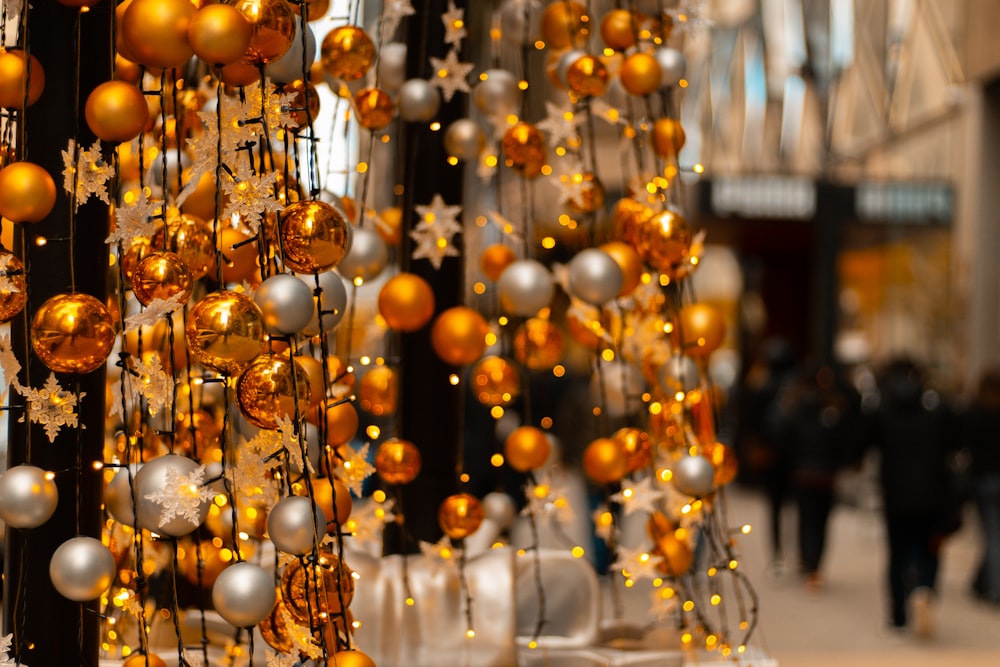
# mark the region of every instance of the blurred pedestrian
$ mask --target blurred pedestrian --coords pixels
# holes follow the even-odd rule
[[[980,380],[974,403],[965,418],[965,443],[971,455],[972,490],[980,518],[983,548],[983,555],[973,585],[974,594],[982,600],[1000,605],[1000,367],[985,371]]]

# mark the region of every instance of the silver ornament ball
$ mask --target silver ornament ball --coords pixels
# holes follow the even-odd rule
[[[635,413],[644,406],[640,398],[645,388],[645,382],[641,371],[632,365],[619,360],[611,362],[600,362],[600,372],[591,376],[589,388],[591,399],[595,405],[603,405],[604,412],[611,418],[618,418]]]
[[[278,550],[290,554],[301,555],[311,551],[314,545],[319,543],[326,534],[326,523],[325,514],[319,506],[308,498],[299,496],[288,496],[278,501],[271,510],[267,518],[268,535]]]
[[[212,601],[215,609],[227,622],[236,627],[251,627],[256,625],[269,615],[276,601],[276,592],[273,576],[258,565],[244,561],[232,564],[221,572],[214,583],[212,591]]]
[[[539,28],[541,16],[541,3],[537,0],[505,0],[499,9],[502,37],[514,44],[521,46],[535,42],[540,38]]]
[[[153,459],[145,463],[135,476],[134,483],[138,523],[141,527],[158,534],[179,537],[189,534],[206,519],[212,500],[200,500],[197,509],[197,524],[182,515],[176,515],[162,522],[164,506],[150,498],[155,497],[166,490],[169,494],[176,491],[168,488],[168,474],[174,479],[184,476],[190,476],[200,466],[191,459],[175,454],[168,454]]]
[[[347,303],[347,293],[341,276],[333,270],[319,274],[318,280],[321,291],[319,301],[314,297],[314,308],[309,322],[301,331],[308,336],[317,336],[321,332],[319,311],[322,311],[322,330],[331,331],[340,323],[346,311]],[[315,279],[311,276],[298,276],[312,290],[315,286]]]
[[[407,47],[405,43],[397,42],[390,42],[380,49],[377,69],[380,87],[388,91],[397,91],[406,79],[406,63]]]
[[[445,132],[444,139],[444,146],[448,155],[457,157],[463,160],[470,161],[477,160],[486,143],[486,137],[481,127],[477,122],[467,118],[463,118],[455,121],[449,125]]]
[[[663,363],[657,371],[657,379],[662,390],[668,395],[672,397],[680,393],[686,393],[698,388],[700,380],[699,373],[696,363],[691,357],[679,353],[671,356],[667,361]]]
[[[295,34],[289,50],[279,59],[265,65],[265,74],[274,82],[280,84],[289,83],[296,80],[308,80],[310,67],[316,59],[316,39],[311,27],[307,23],[305,27],[306,44],[303,49],[302,17],[295,16]],[[305,50],[305,64],[306,70],[303,74],[303,50]]]
[[[555,290],[555,282],[551,273],[544,265],[534,260],[527,259],[515,261],[506,267],[497,283],[501,309],[508,314],[527,317],[534,316],[542,308],[550,306]]]
[[[696,498],[701,498],[713,492],[715,487],[714,481],[715,469],[711,462],[702,455],[684,455],[676,462],[673,468],[672,482],[677,490],[686,495]]]
[[[134,510],[135,502],[132,490],[135,476],[142,464],[130,464],[127,469],[123,467],[119,469],[106,487],[104,496],[105,506],[111,517],[120,523],[129,526],[133,526],[135,519]]]
[[[686,61],[681,51],[677,49],[669,47],[660,47],[654,52],[654,56],[661,67],[661,88],[676,86],[685,75],[686,69]]]
[[[0,516],[7,525],[19,528],[34,528],[42,525],[53,515],[58,503],[58,490],[49,472],[35,466],[27,465],[19,465],[9,469],[0,476]]]
[[[359,277],[366,282],[373,280],[383,271],[389,260],[389,252],[385,240],[369,225],[354,229],[354,236],[350,250],[341,260],[337,267],[339,274],[351,281]]]
[[[321,453],[322,449],[320,445],[319,431],[318,427],[308,422],[303,422],[302,430],[306,448],[306,454],[309,460],[313,470],[319,469]],[[289,459],[289,467],[293,474],[299,474],[303,472],[297,460]],[[301,451],[296,443],[296,450],[299,454]]]
[[[66,541],[55,550],[50,561],[49,570],[50,578],[56,590],[65,597],[73,601],[82,602],[96,599],[109,589],[115,577],[115,565],[114,558],[109,549],[93,537],[79,536]]]
[[[502,492],[492,492],[485,495],[481,501],[485,517],[493,520],[501,529],[505,530],[509,528],[512,524],[517,515],[517,510],[513,500],[510,495]]]
[[[483,113],[490,116],[499,115],[506,115],[516,111],[520,105],[521,97],[521,92],[518,86],[518,79],[509,71],[502,69],[489,69],[484,74],[485,78],[476,85],[473,91],[473,97],[476,107]]]
[[[296,334],[308,325],[314,313],[314,303],[311,290],[303,281],[290,274],[276,274],[264,280],[254,294],[254,302],[259,306],[263,316],[265,326],[270,334]]]
[[[624,277],[621,267],[606,251],[596,248],[588,248],[576,254],[569,263],[568,268],[569,287],[572,294],[578,298],[593,305],[601,305],[615,298],[620,291],[624,282]]]
[[[399,89],[398,98],[399,115],[403,120],[411,122],[429,122],[436,116],[441,104],[441,96],[438,88],[432,85],[425,79],[415,78],[406,81]]]

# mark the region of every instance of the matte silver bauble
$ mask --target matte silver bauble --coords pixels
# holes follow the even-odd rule
[[[593,305],[601,305],[615,298],[621,290],[624,280],[624,275],[620,266],[606,251],[595,248],[588,248],[576,254],[569,263],[568,268],[569,287],[572,294],[578,298]]]
[[[214,583],[212,591],[212,600],[214,608],[227,622],[236,627],[251,627],[257,625],[269,615],[276,601],[276,590],[273,575],[256,564],[243,561],[232,564],[221,572]]]
[[[115,576],[115,564],[113,556],[109,549],[93,537],[79,536],[67,540],[55,550],[50,561],[49,570],[50,578],[56,590],[65,597],[74,601],[81,602],[93,600],[99,597],[110,588]]]
[[[673,397],[680,393],[685,394],[699,387],[700,377],[697,365],[691,357],[679,353],[673,355],[657,369],[657,379],[661,388],[668,396]]]
[[[502,492],[492,492],[485,495],[482,499],[481,503],[483,507],[485,517],[493,520],[501,529],[505,530],[509,528],[512,524],[517,515],[517,510],[513,500],[510,495]]]
[[[9,469],[0,476],[0,516],[7,525],[19,528],[34,528],[42,525],[53,515],[58,503],[58,490],[49,472],[35,466],[27,465],[19,465]]]
[[[338,273],[351,282],[360,277],[365,282],[369,282],[375,278],[383,271],[389,260],[389,251],[385,241],[372,226],[368,225],[354,229],[354,236],[350,250],[340,262],[337,267]]]
[[[676,86],[685,75],[686,69],[686,61],[681,51],[677,49],[669,47],[660,47],[653,53],[661,68],[661,88]]]
[[[380,87],[387,91],[397,91],[406,79],[406,62],[407,48],[406,44],[399,42],[390,42],[380,49],[377,68],[379,83]]]
[[[127,469],[123,467],[118,469],[111,481],[106,485],[104,498],[105,507],[113,519],[124,525],[133,526],[135,518],[134,511],[135,506],[133,489],[134,479],[142,464],[130,464]]]
[[[714,481],[715,475],[715,469],[711,462],[706,457],[699,455],[684,455],[673,466],[672,482],[677,490],[686,495],[696,498],[701,498],[713,492],[715,487]]]
[[[534,316],[542,308],[549,306],[554,295],[555,289],[554,279],[550,271],[543,265],[535,260],[526,259],[516,261],[507,266],[497,283],[501,309],[507,314],[528,317]]]
[[[521,46],[535,42],[540,38],[539,28],[541,17],[541,2],[537,0],[505,0],[499,9],[502,37],[516,45]]]
[[[510,72],[503,69],[489,69],[484,74],[486,78],[477,83],[473,91],[473,97],[476,107],[483,113],[490,116],[503,116],[517,111],[521,101],[521,92],[518,86],[518,79]]]
[[[296,496],[288,496],[278,501],[271,510],[267,518],[268,535],[278,550],[289,554],[302,555],[311,551],[326,534],[326,519],[322,508],[306,497]]]
[[[445,131],[444,140],[444,146],[448,156],[454,156],[466,161],[476,161],[486,144],[486,137],[480,125],[476,121],[466,118],[455,120]]]
[[[321,330],[320,323],[322,321],[322,329],[328,332],[334,330],[343,318],[347,308],[347,291],[340,273],[333,271],[327,271],[318,275],[318,280],[320,291],[319,299],[313,298],[314,307],[308,324],[302,329],[303,333],[309,336],[318,336]],[[300,275],[299,279],[311,290],[315,289],[317,280],[314,276]]]
[[[263,281],[254,294],[254,301],[262,312],[265,326],[270,334],[296,334],[308,325],[314,313],[314,303],[311,289],[301,280],[289,274],[276,274]]]
[[[168,481],[175,481],[182,477],[188,477],[198,469],[199,465],[191,459],[175,454],[168,454],[147,461],[135,475],[134,482],[138,524],[143,528],[159,534],[179,537],[189,534],[205,521],[211,502],[210,498],[197,502],[196,523],[184,516],[176,514],[168,518],[169,512],[165,512],[164,504],[154,501],[163,493],[187,492],[194,493],[202,490],[169,488]]]
[[[311,27],[306,23],[305,30],[306,40],[305,49],[303,48],[302,19],[296,15],[295,20],[295,34],[290,48],[281,58],[265,65],[265,74],[274,82],[280,84],[289,83],[296,80],[308,80],[310,67],[314,63],[316,56],[316,39]],[[303,73],[303,50],[305,50],[305,73]]]
[[[406,81],[399,89],[398,102],[399,115],[403,120],[411,122],[429,122],[436,116],[441,104],[441,95],[438,88],[425,79],[415,78]]]

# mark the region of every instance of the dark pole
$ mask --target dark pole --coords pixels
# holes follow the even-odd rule
[[[813,269],[813,295],[811,313],[811,350],[817,362],[830,365],[835,359],[834,348],[839,308],[839,284],[837,262],[842,243],[843,226],[854,216],[855,191],[852,186],[836,184],[820,180],[817,184],[816,215],[815,220],[816,232],[815,263]]]
[[[108,206],[93,198],[76,212],[72,248],[70,241],[70,201],[62,186],[62,152],[77,127],[73,108],[77,108],[80,127],[76,140],[85,149],[95,140],[83,120],[83,107],[90,90],[111,78],[112,47],[110,23],[113,5],[102,1],[84,14],[53,1],[33,3],[29,12],[28,46],[46,73],[46,87],[40,99],[28,110],[24,158],[45,168],[54,177],[58,192],[55,208],[45,220],[34,224],[15,226],[14,251],[25,260],[28,298],[24,311],[11,324],[12,347],[24,366],[19,381],[35,389],[42,387],[50,372],[30,351],[29,320],[42,303],[54,295],[71,292],[70,257],[72,251],[76,290],[107,302],[108,247],[103,243],[108,231]],[[52,444],[41,427],[17,421],[25,412],[25,399],[12,391],[8,446],[8,466],[28,463],[54,472],[60,499],[54,516],[40,528],[7,530],[4,593],[5,633],[14,632],[14,647],[21,661],[30,665],[98,665],[99,627],[97,602],[81,604],[67,600],[53,589],[48,571],[51,554],[65,541],[79,534],[101,538],[102,472],[91,467],[94,461],[102,461],[105,429],[105,373],[103,368],[83,376],[57,375],[64,390],[87,393],[78,406],[80,429],[63,428]],[[81,21],[80,63],[76,63],[77,18]],[[77,70],[79,74],[79,105],[74,91]],[[47,240],[43,246],[36,243],[41,236]]]

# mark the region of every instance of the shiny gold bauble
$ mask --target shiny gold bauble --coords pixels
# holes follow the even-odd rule
[[[479,402],[488,406],[507,406],[520,394],[520,375],[515,365],[505,358],[493,354],[482,359],[473,367],[471,389]]]
[[[145,128],[149,119],[149,110],[144,95],[135,85],[122,81],[106,81],[94,88],[87,99],[85,107],[85,116],[87,124],[97,137],[106,142],[117,143],[130,141],[138,136]]]
[[[262,637],[267,644],[278,653],[291,653],[294,648],[294,642],[286,626],[283,616],[285,609],[283,602],[279,596],[270,614],[259,623],[257,627]]]
[[[132,0],[120,20],[119,27],[126,50],[123,54],[130,59],[148,67],[169,69],[183,66],[192,56],[194,52],[188,39],[189,26],[197,10],[190,0]]]
[[[601,96],[606,91],[608,79],[608,71],[604,63],[593,55],[587,54],[574,60],[566,70],[566,84],[569,90],[581,97]]]
[[[665,210],[645,220],[639,218],[635,236],[635,247],[644,261],[657,270],[673,277],[678,265],[688,257],[692,242],[692,235],[690,227],[685,218],[675,211]]]
[[[391,123],[396,111],[392,98],[386,91],[376,88],[365,88],[355,94],[353,99],[356,114],[359,124],[363,127],[370,130],[378,130],[387,126]]]
[[[242,58],[250,45],[253,34],[253,27],[241,11],[228,4],[212,4],[200,8],[190,22],[188,33],[189,41],[194,52],[204,63],[214,67],[220,67],[234,63]]]
[[[661,118],[654,122],[652,133],[652,144],[657,154],[661,157],[675,159],[685,144],[686,136],[680,121],[673,118]]]
[[[137,300],[146,307],[155,299],[167,300],[179,294],[183,295],[182,301],[186,302],[192,294],[192,280],[190,272],[182,259],[175,253],[164,251],[155,251],[145,256],[139,263],[132,277],[132,288]]]
[[[540,131],[532,124],[524,122],[519,122],[505,131],[501,144],[506,160],[506,164],[511,167],[522,171],[525,177],[530,178],[540,174],[546,158],[545,140]]]
[[[248,65],[259,66],[277,60],[287,53],[291,46],[296,33],[295,16],[287,0],[227,0],[227,4],[234,6],[252,26],[252,37],[241,62]]]
[[[190,214],[169,213],[167,217],[166,236],[164,240],[164,229],[159,229],[152,239],[153,248],[176,253],[185,263],[194,281],[204,277],[215,262],[215,252],[210,225],[200,218]]]
[[[115,79],[135,85],[139,82],[140,76],[140,65],[126,58],[120,54],[116,54],[115,59]]]
[[[390,246],[397,246],[401,243],[402,237],[402,209],[398,207],[389,207],[381,210],[378,214],[378,220],[376,223],[376,230],[380,237]]]
[[[303,3],[306,7],[306,12],[310,22],[322,19],[329,10],[330,0],[307,0]],[[289,3],[296,15],[302,15],[303,13],[298,3]]]
[[[147,654],[135,653],[128,658],[122,663],[122,667],[167,667],[167,663],[159,656],[153,653]]]
[[[648,532],[653,541],[655,554],[662,558],[657,564],[658,569],[666,575],[676,577],[685,574],[692,566],[694,557],[693,552],[686,539],[678,536],[678,530],[670,520],[661,513],[657,512],[650,516],[647,526]]]
[[[177,368],[186,366],[188,361],[187,345],[185,343],[184,317],[172,317],[170,326],[165,318],[157,320],[153,325],[145,326],[127,332],[125,336],[125,350],[134,356],[142,358],[144,362],[148,362],[151,356],[158,355],[165,360],[170,353],[170,344],[172,339],[173,345],[174,360]],[[140,336],[142,343],[142,354],[140,355],[139,347]],[[113,322],[121,319],[113,317]]]
[[[486,347],[486,337],[489,332],[489,327],[486,321],[478,311],[464,306],[455,306],[440,313],[433,324],[431,332],[431,344],[438,356],[447,363],[456,366],[470,364],[481,357]]]
[[[21,161],[12,163],[0,170],[0,216],[15,222],[38,222],[44,219],[52,210],[55,204],[56,194],[55,184],[50,174],[40,166],[30,162]]]
[[[5,249],[0,249],[0,264],[4,267],[0,273],[0,315],[0,322],[6,322],[22,311],[27,299],[26,285],[23,262],[11,252]],[[7,382],[11,382],[14,378],[8,378]]]
[[[45,73],[40,63],[34,56],[26,57],[25,51],[13,49],[9,50],[0,49],[0,107],[7,108],[21,108],[25,102],[25,87],[28,83],[27,102],[29,107],[35,103],[44,90],[45,84]]]
[[[114,345],[115,328],[107,307],[93,296],[81,293],[55,295],[45,301],[35,313],[31,323],[31,341],[34,352],[49,369],[58,373],[85,374],[97,369],[104,364]]]
[[[592,172],[584,172],[581,174],[570,177],[578,180],[578,191],[575,197],[568,200],[568,208],[573,211],[581,213],[592,213],[598,211],[604,207],[605,199],[604,187]]]
[[[622,86],[628,93],[638,96],[644,96],[652,93],[659,89],[662,75],[662,71],[658,61],[653,55],[642,52],[636,52],[626,57],[622,63],[619,71],[619,75]]]
[[[280,579],[281,598],[293,620],[302,625],[319,624],[351,604],[354,593],[354,579],[350,568],[331,552],[321,546],[317,562],[303,566],[302,560],[294,560],[287,565]]]
[[[223,67],[216,72],[220,79],[226,84],[230,86],[248,86],[260,80],[260,71],[258,67],[239,61]]]
[[[420,472],[422,460],[419,449],[412,443],[403,439],[391,438],[380,445],[376,455],[374,466],[382,480],[389,484],[406,484],[414,480]]]
[[[532,426],[520,426],[512,431],[505,441],[504,446],[504,459],[514,469],[520,472],[529,472],[541,468],[547,461],[551,452],[551,443],[543,430]]]
[[[208,171],[201,174],[193,192],[189,195],[180,208],[183,213],[191,214],[205,220],[211,220],[215,218],[217,186],[216,185],[214,171]],[[192,178],[193,171],[190,167],[182,171],[182,180],[186,187]],[[219,202],[220,211],[224,209],[228,202],[228,196],[224,195]],[[225,224],[219,232],[223,233],[232,228]]]
[[[387,281],[380,290],[377,301],[378,310],[389,328],[396,331],[409,332],[415,331],[426,325],[434,314],[435,303],[433,290],[427,282],[418,275],[404,272],[397,275]]]
[[[632,12],[622,9],[615,9],[606,13],[601,21],[599,30],[602,39],[607,47],[616,51],[625,51],[635,44],[638,31]]]
[[[246,243],[252,239],[246,232],[230,227],[224,227],[219,234],[219,244],[222,256],[222,278],[225,283],[241,283],[245,281],[250,281],[258,270],[258,255],[256,243]]]
[[[349,518],[353,507],[353,501],[349,489],[338,479],[316,478],[311,481],[314,501],[323,509],[328,526],[334,523],[343,526]]]
[[[530,318],[520,325],[516,331],[513,343],[514,357],[521,363],[531,370],[546,370],[551,369],[562,360],[565,347],[564,337],[559,327],[547,320],[539,318]]]
[[[584,451],[582,464],[584,472],[594,482],[600,484],[609,484],[620,481],[627,472],[627,460],[625,452],[619,443],[609,438],[598,438],[591,442]]]
[[[326,271],[334,267],[345,255],[350,243],[350,230],[349,223],[339,211],[329,204],[319,201],[313,200],[296,202],[287,206],[280,216],[279,227],[285,264],[294,271],[300,273],[313,273]]]
[[[199,545],[192,542],[186,542],[178,552],[178,563],[181,574],[192,584],[210,588],[221,573],[232,561],[232,557],[210,541],[206,540]],[[231,538],[231,527],[227,526],[227,532],[222,535],[223,540]],[[198,554],[199,548],[201,553],[201,571],[199,574]],[[230,510],[227,506],[223,511],[228,514]],[[144,663],[139,662],[140,667],[145,667]],[[157,663],[151,662],[151,666]]]
[[[185,333],[189,351],[195,362],[219,372],[232,375],[237,374],[262,352],[265,344],[263,316],[254,301],[243,294],[225,290],[209,294],[196,302],[189,313]]]
[[[641,283],[643,271],[642,260],[634,247],[627,243],[619,241],[613,241],[601,245],[600,248],[609,254],[621,268],[624,278],[622,287],[618,296],[628,296]]]
[[[726,327],[725,319],[722,312],[714,306],[702,303],[695,303],[682,307],[678,314],[678,320],[672,332],[671,339],[674,344],[682,349],[685,354],[695,357],[706,357],[719,348],[725,339]]]
[[[350,441],[356,435],[359,425],[359,417],[356,407],[350,402],[331,404],[321,413],[325,415],[326,437],[326,445],[333,447],[337,447]]]
[[[264,429],[275,430],[279,427],[279,420],[284,418],[294,421],[295,416],[305,411],[308,406],[311,389],[306,374],[296,362],[280,355],[263,355],[258,357],[243,370],[236,384],[236,398],[241,413],[254,425]]]
[[[398,380],[396,372],[388,366],[375,366],[368,370],[361,378],[358,388],[358,398],[361,409],[377,417],[393,414],[396,410],[398,401]]]
[[[332,29],[324,38],[321,45],[321,63],[328,74],[332,77],[346,81],[361,79],[371,67],[375,59],[376,50],[371,38],[360,28],[351,24]]]
[[[313,408],[318,405],[323,401],[325,388],[324,377],[325,367],[323,363],[314,357],[303,354],[294,357],[296,363],[301,370],[305,373],[310,390],[309,408]]]
[[[648,207],[630,198],[623,198],[616,203],[613,212],[613,218],[616,236],[620,240],[635,247],[638,241],[638,233],[643,224],[654,215],[654,211]]]
[[[715,468],[714,483],[717,488],[733,481],[736,477],[738,473],[738,463],[736,455],[732,448],[722,443],[713,441],[704,445],[702,453],[712,463]]]
[[[291,113],[292,117],[299,128],[309,127],[310,121],[314,121],[318,118],[320,111],[320,96],[315,86],[311,83],[299,79],[281,86],[279,93],[293,95],[290,107],[296,110]],[[349,221],[355,218],[351,215],[347,215]]]
[[[438,523],[444,533],[452,540],[460,540],[477,531],[481,525],[485,516],[484,510],[481,503],[475,496],[465,493],[458,493],[448,497],[442,502],[438,512]]]
[[[376,663],[368,655],[356,650],[346,650],[344,651],[339,651],[329,658],[327,662],[327,667],[376,667]]]
[[[625,454],[626,460],[626,473],[635,472],[649,465],[652,459],[652,444],[648,434],[635,427],[627,427],[617,430],[611,437],[616,442]]]
[[[356,378],[352,367],[347,364],[345,360],[335,356],[330,356],[326,360],[327,377],[330,378],[331,386],[329,387],[331,396],[338,399],[342,398],[353,392],[356,382]]]
[[[503,243],[498,243],[488,246],[483,252],[480,259],[480,264],[484,274],[491,281],[497,281],[506,267],[517,259],[516,255],[513,249]]]
[[[541,18],[541,32],[544,42],[551,48],[555,50],[561,50],[571,46],[580,47],[586,43],[588,34],[587,27],[588,23],[583,20],[586,15],[586,6],[572,0],[561,0],[547,4]]]

